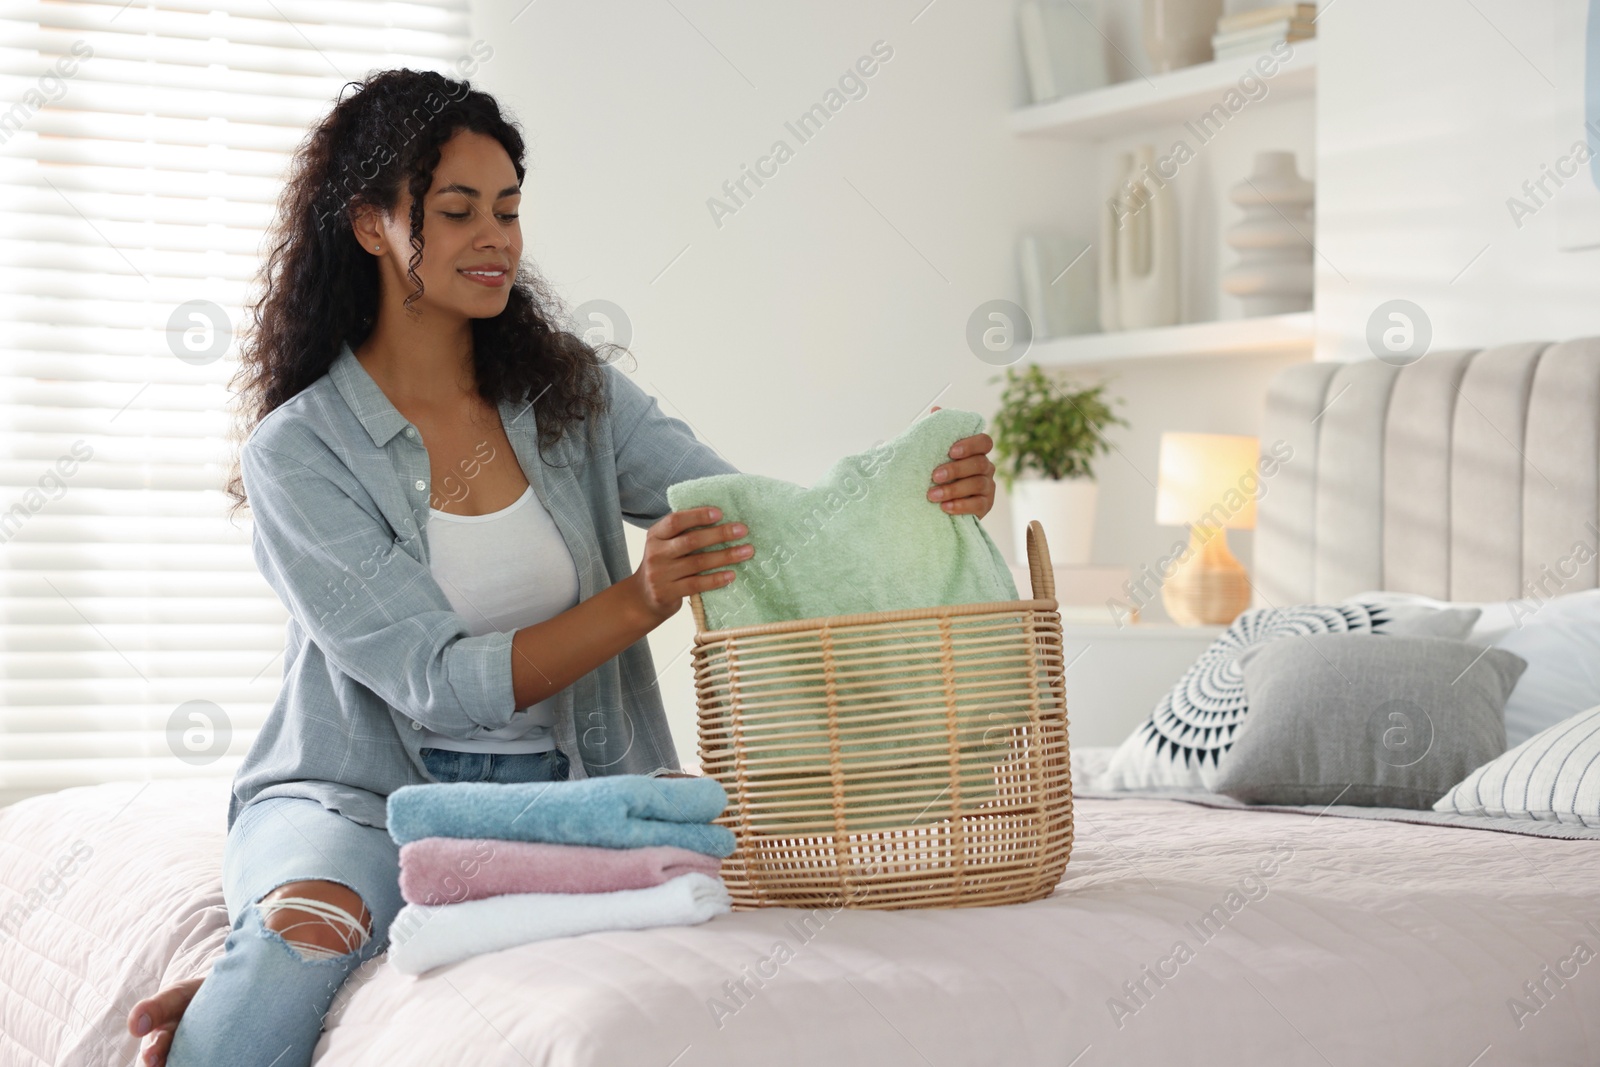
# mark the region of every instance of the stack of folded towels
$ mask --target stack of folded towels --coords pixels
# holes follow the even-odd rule
[[[731,899],[719,876],[720,859],[733,853],[735,841],[731,830],[711,823],[728,804],[725,789],[712,778],[619,775],[571,781],[524,783],[439,783],[402,787],[388,796],[388,830],[400,848],[400,887],[406,903],[390,928],[390,960],[399,972],[414,975],[474,955],[534,941],[602,931],[700,923],[731,910]]]

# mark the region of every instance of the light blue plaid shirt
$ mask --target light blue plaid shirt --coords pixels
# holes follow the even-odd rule
[[[308,796],[360,823],[386,829],[386,795],[401,786],[431,782],[419,755],[423,727],[462,739],[479,727],[505,727],[514,712],[510,632],[473,636],[430,573],[427,536],[431,471],[419,433],[393,405],[345,344],[327,374],[262,419],[241,449],[241,474],[253,518],[252,543],[257,566],[289,610],[283,684],[270,716],[235,775],[228,827],[248,803],[274,796]],[[670,511],[665,489],[678,481],[736,471],[615,366],[602,368],[609,412],[572,425],[540,462],[534,413],[528,399],[500,404],[500,419],[522,469],[562,536],[577,568],[580,601],[632,574],[622,520],[645,528]],[[554,738],[576,778],[679,768],[646,639],[642,639],[556,694]]]

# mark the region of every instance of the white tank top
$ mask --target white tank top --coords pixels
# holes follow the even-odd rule
[[[517,501],[502,510],[478,516],[453,515],[430,508],[428,531],[431,571],[455,611],[462,616],[473,636],[496,631],[509,632],[544,621],[578,604],[578,579],[575,564],[559,531],[530,486]],[[554,748],[554,697],[514,712],[507,726],[493,730],[479,726],[471,739],[451,738],[424,728],[420,746],[472,752],[511,753],[543,752]]]

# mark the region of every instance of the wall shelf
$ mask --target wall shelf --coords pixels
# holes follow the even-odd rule
[[[1139,77],[1098,89],[1014,110],[1009,117],[1010,128],[1018,135],[1094,141],[1196,119],[1224,96],[1253,65],[1248,59],[1239,58],[1210,62],[1147,78]],[[1294,42],[1293,52],[1271,78],[1261,79],[1267,88],[1266,96],[1252,104],[1308,97],[1315,92],[1316,40]]]
[[[1218,356],[1223,355],[1280,355],[1299,353],[1310,358],[1314,343],[1314,315],[1311,311],[1235,320],[1184,324],[1154,329],[1077,335],[1034,341],[1025,358],[1046,367],[1091,364],[1141,358]]]

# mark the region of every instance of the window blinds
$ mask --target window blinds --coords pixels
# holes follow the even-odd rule
[[[0,632],[0,804],[69,786],[194,775],[231,777],[267,715],[280,686],[286,611],[253,565],[247,512],[230,523],[223,486],[230,460],[235,339],[289,156],[346,85],[380,69],[403,66],[471,77],[492,50],[469,42],[466,0],[409,3],[325,0],[161,0],[160,5],[88,0],[0,1]]]

